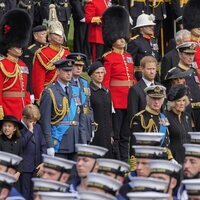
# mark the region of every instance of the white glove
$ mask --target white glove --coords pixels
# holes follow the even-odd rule
[[[131,16],[129,16],[129,21],[132,26],[133,24],[133,18],[132,20]]]
[[[34,104],[35,99],[34,94],[31,94],[30,97],[32,105],[33,104]]]
[[[82,22],[86,22],[85,18],[83,18],[79,21]]]
[[[163,18],[166,19],[167,17],[166,13],[165,15],[164,13]]]
[[[54,157],[55,155],[55,151],[53,147],[51,148],[47,148],[47,155]]]

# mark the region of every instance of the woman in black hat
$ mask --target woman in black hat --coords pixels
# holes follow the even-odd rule
[[[183,144],[189,142],[190,138],[188,134],[188,132],[192,131],[192,122],[190,114],[188,114],[185,110],[189,103],[189,100],[187,94],[188,88],[184,85],[178,84],[180,85],[176,85],[172,86],[167,95],[167,106],[168,112],[167,110],[166,115],[168,119],[170,124],[169,129],[170,145],[169,147],[175,160],[179,162],[181,164],[183,164],[184,158],[184,149]]]
[[[0,151],[4,151],[10,153],[20,156],[22,155],[22,142],[20,133],[20,129],[22,129],[24,125],[13,116],[9,115],[7,115],[1,120],[0,121]],[[18,171],[14,176],[18,179],[20,174]]]

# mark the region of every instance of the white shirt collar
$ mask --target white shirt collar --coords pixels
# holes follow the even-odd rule
[[[143,77],[142,78],[145,83],[147,87],[151,86],[152,83],[155,84],[154,81],[150,81],[146,79]]]

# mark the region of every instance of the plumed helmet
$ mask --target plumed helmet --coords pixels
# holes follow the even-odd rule
[[[17,47],[22,48],[28,45],[29,39],[31,35],[31,28],[32,26],[31,19],[27,12],[22,9],[15,9],[8,11],[2,18],[0,24],[0,53],[4,55],[6,55],[8,49],[12,47]]]
[[[183,25],[185,29],[187,29],[191,31],[191,29],[195,28],[199,28],[200,26],[200,4],[199,0],[189,0],[187,4],[184,6],[183,17]]]
[[[122,38],[123,38],[128,42],[130,36],[130,32],[129,16],[127,11],[123,7],[119,6],[111,6],[113,7],[109,7],[103,14],[102,19],[102,26],[103,36],[104,42],[107,47],[111,48],[114,42],[116,42],[117,39]]]

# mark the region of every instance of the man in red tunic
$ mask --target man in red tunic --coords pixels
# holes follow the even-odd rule
[[[1,29],[0,38],[0,52],[3,56],[0,59],[0,119],[2,119],[4,115],[12,115],[19,119],[21,119],[23,107],[30,103],[30,95],[26,90],[29,71],[27,66],[24,63],[19,57],[21,56],[22,52],[22,48],[28,44],[31,28],[31,20],[28,14],[24,11],[20,9],[13,9],[4,15],[0,25],[0,31]]]
[[[111,5],[111,0],[90,0],[86,3],[85,8],[85,17],[86,23],[90,24],[89,25],[88,36],[88,41],[91,45],[92,56],[92,60],[93,62],[103,54],[104,50],[104,44],[102,34],[102,20],[101,22],[102,15],[107,8]]]
[[[50,23],[49,30],[48,41],[49,39],[49,44],[37,50],[33,61],[32,82],[33,91],[36,102],[38,102],[43,91],[45,87],[52,83],[56,81],[57,77],[56,70],[54,63],[59,60],[66,57],[70,52],[68,47],[65,47],[62,45],[64,41],[64,30],[62,25],[59,21],[55,20]],[[56,13],[55,9],[55,5],[50,5],[50,11],[51,13],[51,8],[55,14]]]
[[[106,70],[106,74],[103,82],[104,86],[110,90],[113,103],[114,110],[113,117],[113,129],[114,133],[115,147],[118,146],[119,156],[117,154],[117,158],[127,162],[128,158],[128,145],[130,132],[127,117],[127,100],[129,88],[134,84],[134,69],[133,60],[130,54],[125,51],[124,49],[129,39],[129,16],[127,12],[123,7],[118,6],[114,6],[106,10],[103,16],[103,36],[105,44],[112,49],[103,55],[103,63]]]

